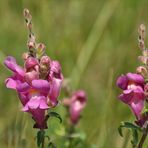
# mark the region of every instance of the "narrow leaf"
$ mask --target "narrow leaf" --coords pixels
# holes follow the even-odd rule
[[[137,126],[132,123],[128,122],[121,122],[121,124],[118,128],[118,131],[121,137],[123,137],[122,128],[126,128],[134,130],[138,131],[136,130],[141,131],[143,130],[141,128]]]
[[[133,146],[137,146],[138,142],[138,134],[137,130],[133,129],[132,130],[132,134],[133,138],[131,142],[133,145]]]
[[[44,136],[45,132],[43,131],[38,131],[37,136],[37,145],[39,148],[42,143],[44,139]]]
[[[62,123],[62,119],[60,115],[58,113],[54,112],[50,112],[48,113],[49,117],[55,117],[59,119],[60,123]]]

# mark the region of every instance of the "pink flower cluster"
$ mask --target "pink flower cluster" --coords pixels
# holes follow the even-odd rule
[[[125,75],[121,75],[117,80],[117,86],[121,88],[123,91],[123,92],[120,96],[119,94],[119,99],[126,104],[128,104],[138,120],[141,118],[141,114],[144,106],[144,78],[139,74],[131,73],[129,73]]]
[[[67,99],[65,99],[63,100],[63,104],[69,108],[70,120],[72,124],[77,124],[78,120],[79,122],[80,116],[80,115],[83,109],[86,105],[86,101],[87,99],[86,94],[83,90],[79,90],[75,92],[71,95],[71,97]]]
[[[58,102],[57,98],[58,98],[60,92],[62,80],[63,80],[63,76],[61,71],[61,67],[58,61],[51,60],[48,56],[43,56],[39,59],[35,57],[29,55],[25,57],[24,68],[20,67],[16,62],[15,58],[9,56],[6,58],[4,63],[7,67],[9,69],[13,72],[13,76],[10,77],[6,79],[5,84],[6,82],[6,87],[9,88],[16,90],[16,91],[23,106],[22,110],[25,112],[29,112],[32,116],[35,121],[35,123],[34,127],[36,128],[43,129],[47,128],[47,120],[48,116],[46,116],[46,112],[48,109],[56,106]]]

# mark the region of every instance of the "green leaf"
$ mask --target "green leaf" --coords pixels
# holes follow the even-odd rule
[[[40,146],[44,140],[45,131],[38,131],[37,136],[37,146],[40,147]]]
[[[133,138],[131,142],[133,145],[133,146],[137,146],[138,142],[138,134],[137,130],[133,129],[132,130],[132,134]]]
[[[119,135],[122,137],[123,137],[122,128],[124,127],[120,126],[118,128]]]
[[[50,112],[48,113],[49,117],[55,117],[59,119],[60,123],[62,123],[62,119],[60,115],[58,113],[54,112]]]
[[[123,137],[122,129],[125,128],[131,129],[134,130],[142,131],[142,129],[134,124],[129,122],[121,122],[121,124],[118,128],[118,131],[121,137]]]

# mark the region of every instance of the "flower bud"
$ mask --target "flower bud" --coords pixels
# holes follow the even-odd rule
[[[61,68],[61,67],[58,61],[52,61],[50,65],[51,71],[58,74],[59,72],[60,74]]]
[[[34,70],[31,71],[26,73],[25,74],[25,79],[30,85],[32,81],[36,79],[39,79],[39,72],[38,72]]]
[[[44,44],[43,43],[39,43],[38,45],[37,43],[37,56],[39,59],[43,56],[45,52],[45,48],[46,48]]]
[[[40,63],[40,65],[48,65],[49,66],[50,65],[50,61],[51,61],[49,57],[47,56],[42,56]]]
[[[136,71],[139,75],[140,73],[145,79],[148,75],[148,72],[146,68],[144,66],[141,66],[137,67]]]
[[[38,66],[38,62],[37,59],[33,58],[34,57],[29,57],[26,61],[25,63],[25,67],[27,70],[31,68],[34,68],[37,64]]]
[[[142,64],[147,64],[148,59],[146,58],[148,57],[143,56],[139,56],[138,58],[140,62],[144,63]]]
[[[22,59],[26,61],[29,57],[29,55],[27,52],[23,53],[22,58]]]

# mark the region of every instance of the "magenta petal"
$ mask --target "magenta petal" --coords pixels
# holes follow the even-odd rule
[[[17,84],[16,80],[13,79],[13,78],[9,78],[5,80],[6,86],[7,88],[16,89]]]
[[[30,109],[37,109],[39,107],[40,103],[40,98],[36,96],[37,97],[32,97],[28,102],[27,104]]]
[[[39,72],[37,71],[33,70],[29,72],[26,72],[25,74],[25,78],[26,82],[29,82],[27,83],[31,84],[33,80],[39,79]]]
[[[127,88],[128,82],[128,80],[126,76],[125,75],[121,75],[117,80],[116,85],[122,89],[123,89],[123,90]]]
[[[25,82],[23,83],[18,84],[16,89],[18,89],[16,90],[20,92],[24,92],[28,90],[29,90],[30,86],[28,85],[29,84]]]
[[[141,114],[144,107],[144,101],[142,100],[140,100],[136,102],[132,102],[130,106],[131,106],[132,111],[133,111],[137,118],[138,119],[140,119]]]
[[[23,105],[24,107],[29,100],[28,95],[28,94],[23,92],[19,93],[18,91],[18,95],[20,100]]]
[[[29,111],[28,105],[26,104],[22,109],[22,111],[27,112]]]
[[[129,73],[128,72],[127,77],[129,81],[133,81],[137,83],[142,84],[144,83],[144,78],[139,74],[132,73]]]
[[[118,97],[120,100],[126,104],[130,104],[130,103],[132,99],[133,94],[132,93],[130,94],[122,94],[118,96],[120,97]]]
[[[27,69],[32,68],[39,64],[36,58],[31,57],[27,58],[27,59],[25,63],[25,68]]]
[[[40,91],[41,92],[48,93],[50,89],[50,85],[48,81],[46,80],[38,79],[40,80],[33,80],[32,83],[32,87]]]
[[[73,104],[70,108],[70,116],[72,123],[77,123],[77,122],[79,119],[81,110],[82,110],[79,104],[78,103],[80,102],[77,102],[73,103]]]
[[[42,109],[48,109],[49,107],[47,104],[46,98],[44,97],[40,99],[40,104],[39,108]]]
[[[80,90],[78,91],[76,91],[72,96],[70,100],[71,100],[70,105],[70,115],[71,121],[74,125],[75,124],[78,122],[80,115],[81,111],[82,111],[86,104],[86,93],[84,91]]]
[[[60,73],[61,69],[60,63],[57,61],[52,61],[50,64],[51,69],[50,70],[55,73]]]
[[[24,72],[23,68],[22,68],[19,66],[18,66],[14,57],[8,56],[5,61],[4,64],[11,70],[15,73],[19,74],[20,76],[24,76],[25,72]]]
[[[50,100],[53,105],[56,105],[57,103],[57,98],[59,95],[61,87],[62,81],[63,80],[59,79],[53,78],[52,80],[50,92]]]

